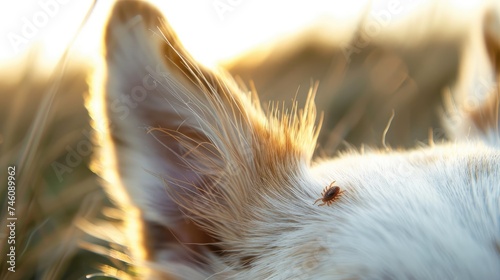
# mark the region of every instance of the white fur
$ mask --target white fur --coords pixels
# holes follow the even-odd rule
[[[500,151],[475,143],[460,145],[451,144],[403,153],[350,154],[316,166],[314,170],[317,176],[335,178],[340,186],[345,187],[349,195],[335,203],[335,207],[320,212],[323,221],[329,219],[333,222],[317,227],[330,234],[324,241],[331,255],[329,262],[335,263],[339,268],[331,269],[331,275],[339,275],[343,278],[399,279],[496,279],[500,274],[500,256],[494,245],[500,241],[500,207],[499,203],[500,161]]]
[[[108,27],[106,66],[104,80],[97,80],[89,107],[95,122],[111,123],[114,127],[96,125],[101,149],[96,168],[107,181],[107,192],[127,212],[129,225],[128,244],[133,250],[137,266],[147,268],[143,275],[151,278],[216,279],[500,279],[500,147],[483,145],[478,138],[406,151],[349,151],[333,159],[310,161],[317,137],[314,106],[310,103],[303,112],[293,111],[290,115],[264,114],[256,101],[240,91],[229,77],[203,69],[188,56],[162,21],[154,8],[130,1],[118,3]],[[135,86],[143,84],[145,78],[150,83],[147,98],[131,107],[128,115],[113,108],[113,102],[127,96]],[[312,205],[323,189],[334,180],[344,193],[331,207]],[[214,239],[216,250],[206,245],[201,237]],[[156,69],[156,75],[145,69]]]

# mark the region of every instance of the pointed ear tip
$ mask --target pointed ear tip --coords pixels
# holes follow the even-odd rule
[[[162,16],[158,8],[157,8],[152,4],[146,1],[117,1],[114,5],[111,11],[111,18],[115,18],[120,20],[125,21],[138,15],[141,15],[147,18],[156,18]]]
[[[112,39],[113,29],[120,26],[130,26],[139,21],[143,21],[146,26],[156,26],[160,25],[160,19],[164,18],[161,12],[152,4],[146,1],[117,1],[112,8],[107,21],[105,35],[105,43]]]

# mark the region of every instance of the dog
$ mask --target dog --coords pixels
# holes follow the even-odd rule
[[[103,179],[107,193],[126,214],[126,244],[141,278],[152,279],[500,279],[500,144],[498,114],[498,87],[488,92],[488,99],[472,109],[450,101],[445,115],[451,141],[435,143],[407,150],[390,149],[349,149],[331,158],[313,158],[321,123],[314,102],[316,87],[311,88],[304,107],[293,106],[286,113],[277,106],[264,110],[255,93],[244,91],[226,72],[206,68],[191,57],[157,8],[143,1],[120,1],[115,4],[105,30],[102,64],[94,73],[90,98],[87,103],[92,119],[99,151],[92,167]],[[498,21],[491,15],[481,26],[481,53],[490,65],[484,67],[490,71],[492,79],[498,78],[496,64],[500,47]]]

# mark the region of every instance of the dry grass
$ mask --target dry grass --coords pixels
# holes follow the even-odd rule
[[[285,100],[290,106],[292,98],[296,97],[300,104],[304,104],[308,89],[314,81],[320,81],[316,99],[318,111],[325,113],[325,119],[319,139],[320,145],[319,153],[330,156],[347,144],[357,147],[364,145],[382,148],[383,133],[394,110],[395,116],[386,137],[386,141],[390,146],[409,148],[414,147],[419,141],[427,142],[430,128],[434,129],[434,140],[444,140],[444,129],[440,123],[443,91],[453,86],[458,74],[460,54],[464,38],[459,36],[442,39],[429,37],[418,44],[386,43],[375,41],[348,57],[340,45],[322,43],[308,34],[300,34],[265,52],[255,51],[269,54],[266,59],[255,59],[255,52],[227,65],[229,71],[245,82],[252,80],[259,93],[260,98],[264,103],[273,100]]]
[[[120,271],[129,271],[126,249],[116,244],[121,242],[112,235],[119,225],[120,214],[107,200],[96,176],[88,168],[93,148],[89,140],[90,128],[88,114],[83,105],[88,86],[86,82],[89,69],[78,61],[68,61],[67,67],[59,67],[45,75],[48,70],[32,68],[36,55],[19,64],[22,75],[16,77],[2,76],[0,80],[0,136],[1,198],[0,211],[2,222],[7,220],[6,177],[7,166],[16,165],[16,273],[8,273],[6,261],[0,264],[0,279],[82,279],[88,274],[100,279],[102,270],[124,278]],[[246,57],[227,67],[232,74],[239,76],[245,84],[252,80],[263,102],[272,100],[289,101],[296,97],[302,103],[313,81],[319,80],[319,88],[316,99],[319,109],[326,112],[319,150],[326,154],[332,154],[339,149],[344,140],[358,147],[363,143],[378,146],[382,146],[382,135],[393,110],[396,114],[386,140],[389,145],[411,147],[419,140],[427,141],[429,127],[439,132],[438,111],[441,101],[441,91],[452,84],[456,76],[460,47],[459,40],[432,40],[419,46],[407,46],[371,44],[347,60],[339,46],[321,45],[311,38],[297,37],[291,39],[298,43],[291,52],[283,52],[282,48],[290,43],[278,44],[271,56],[275,59],[265,59],[259,64],[246,64]],[[5,257],[8,228],[2,227],[0,234],[0,253]],[[104,221],[109,224],[102,227],[94,226]],[[433,139],[443,138],[443,134],[436,134]]]
[[[87,168],[91,155],[83,147],[92,148],[86,134],[91,131],[88,120],[88,115],[83,105],[83,97],[88,88],[86,83],[87,67],[76,67],[77,62],[64,69],[58,68],[47,77],[44,70],[34,68],[35,55],[19,63],[25,67],[20,72],[21,76],[3,76],[0,82],[0,106],[1,132],[0,161],[3,174],[7,175],[7,166],[16,166],[16,194],[15,198],[16,236],[16,273],[7,271],[8,265],[5,261],[0,264],[0,279],[77,279],[86,274],[100,271],[99,266],[109,262],[106,258],[81,249],[81,243],[87,240],[99,244],[105,244],[86,234],[79,225],[85,221],[92,221],[99,217],[102,210],[108,203],[95,175]],[[7,220],[7,187],[6,176],[2,176],[2,186],[0,193],[2,200],[0,211],[2,222]],[[1,255],[7,254],[7,242],[8,228],[3,227],[1,233]],[[65,166],[64,172],[55,166]]]

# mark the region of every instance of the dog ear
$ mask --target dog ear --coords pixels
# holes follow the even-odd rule
[[[120,1],[114,6],[105,34],[103,73],[96,73],[95,87],[89,105],[101,147],[100,158],[93,167],[107,180],[107,191],[128,213],[130,221],[139,220],[143,231],[141,240],[136,240],[147,250],[134,253],[154,262],[190,262],[189,267],[199,267],[207,257],[205,244],[228,244],[232,242],[242,242],[241,236],[245,227],[244,220],[251,220],[249,203],[262,204],[257,195],[284,193],[273,188],[285,187],[285,181],[299,171],[298,164],[308,164],[313,152],[318,132],[315,126],[315,108],[311,97],[304,110],[293,109],[291,115],[281,115],[275,110],[269,115],[264,114],[257,100],[240,90],[231,78],[222,73],[211,71],[196,63],[186,51],[157,9],[141,1]],[[263,181],[278,182],[264,187]],[[134,217],[132,209],[139,209]]]
[[[471,39],[473,47],[466,49],[468,61],[464,66],[465,77],[464,84],[459,87],[458,94],[458,105],[452,105],[452,101],[447,105],[450,113],[447,123],[452,136],[457,139],[478,139],[492,146],[500,147],[500,128],[499,124],[500,92],[499,82],[500,76],[500,13],[494,9],[488,9],[484,16],[479,29],[476,33],[481,35],[479,39],[475,39],[473,34]]]
[[[247,99],[234,97],[233,91],[240,91],[230,80],[222,78],[223,74],[213,73],[195,62],[185,50],[158,10],[144,1],[118,1],[113,9],[105,33],[103,71],[96,74],[95,88],[89,107],[92,112],[94,125],[97,129],[101,148],[99,160],[93,166],[107,180],[107,192],[127,213],[130,223],[140,220],[141,233],[134,233],[137,244],[129,244],[133,248],[145,248],[134,252],[142,259],[177,263],[167,268],[196,267],[195,263],[203,263],[200,259],[204,249],[195,244],[214,243],[216,240],[187,217],[185,207],[180,206],[171,193],[181,193],[186,197],[201,196],[204,186],[216,180],[218,174],[227,168],[228,157],[242,157],[244,151],[249,150],[248,111],[252,111],[253,106]],[[225,145],[234,137],[239,147]],[[134,208],[138,214],[132,215]],[[255,108],[255,114],[261,113]]]

